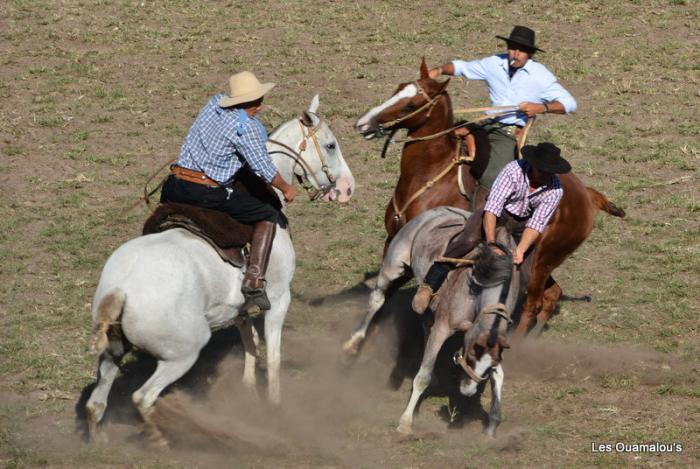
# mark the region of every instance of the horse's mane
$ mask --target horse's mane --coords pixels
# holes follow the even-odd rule
[[[512,275],[512,256],[506,248],[499,246],[506,254],[500,255],[493,252],[488,245],[482,244],[473,269],[472,280],[470,283],[470,293],[474,295],[480,294],[483,287],[503,283],[509,280]]]

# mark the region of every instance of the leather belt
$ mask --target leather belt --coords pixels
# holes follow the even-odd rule
[[[496,121],[492,121],[485,124],[493,127],[498,129],[504,133],[516,139],[518,139],[521,133],[523,128],[515,124],[506,124]]]
[[[171,165],[170,170],[171,172],[176,178],[190,182],[203,185],[210,187],[218,187],[221,185],[209,177],[204,173],[199,171],[197,171],[175,165]]]

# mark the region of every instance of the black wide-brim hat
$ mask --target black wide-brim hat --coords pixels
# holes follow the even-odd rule
[[[514,43],[537,51],[544,52],[545,51],[535,46],[535,32],[531,29],[527,27],[523,26],[515,26],[511,32],[509,37],[497,36],[496,37],[510,43]]]
[[[561,156],[561,150],[552,143],[544,142],[536,146],[528,145],[524,146],[521,150],[524,159],[533,167],[541,171],[554,174],[561,174],[571,172],[571,164]]]

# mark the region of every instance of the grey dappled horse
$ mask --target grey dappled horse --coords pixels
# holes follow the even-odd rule
[[[439,292],[439,299],[431,305],[435,315],[434,323],[430,330],[419,372],[414,378],[411,396],[397,429],[403,433],[411,432],[414,411],[421,395],[429,385],[437,356],[444,342],[456,332],[465,331],[464,348],[454,356],[454,361],[465,370],[460,383],[460,392],[468,397],[474,395],[480,382],[491,378],[492,402],[487,433],[493,436],[500,419],[501,390],[504,376],[500,362],[503,349],[508,347],[505,337],[510,316],[516,303],[519,289],[519,273],[513,266],[511,256],[494,254],[486,247],[475,259],[476,265],[453,270]],[[357,355],[374,316],[384,304],[388,290],[395,291],[413,275],[418,283],[422,281],[434,259],[441,255],[450,239],[462,230],[465,222],[471,213],[463,210],[449,207],[439,207],[421,213],[402,228],[389,245],[377,281],[377,285],[371,292],[367,313],[344,347],[346,354]],[[506,231],[499,227],[496,240],[509,251],[516,245]],[[415,314],[408,305],[405,314]]]
[[[118,362],[125,352],[125,341],[158,359],[156,370],[143,386],[132,394],[132,399],[144,420],[146,429],[153,441],[163,445],[167,442],[150,418],[157,398],[164,388],[179,379],[192,367],[211,335],[211,330],[235,322],[240,331],[245,351],[243,382],[248,388],[255,389],[255,367],[257,335],[250,319],[237,316],[244,301],[240,286],[244,271],[223,261],[208,243],[185,230],[180,228],[133,239],[119,247],[106,261],[92,304],[92,316],[95,327],[95,348],[100,352],[96,385],[86,405],[90,438],[101,436],[98,425],[104,414],[110,389],[118,373]],[[295,176],[305,181],[315,198],[344,202],[350,199],[355,183],[332,131],[316,114],[319,102],[315,95],[310,106],[299,119],[290,120],[273,131],[268,142],[268,149],[281,176],[290,183]],[[271,309],[265,313],[264,332],[267,348],[268,398],[277,405],[280,401],[279,369],[282,326],[290,303],[290,285],[295,269],[295,254],[288,230],[277,227],[266,278]]]

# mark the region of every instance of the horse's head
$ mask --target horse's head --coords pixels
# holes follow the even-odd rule
[[[465,372],[460,384],[460,393],[471,397],[476,392],[478,384],[488,378],[491,371],[500,364],[503,350],[509,347],[505,336],[510,319],[507,304],[512,307],[518,288],[517,282],[513,283],[513,265],[509,247],[513,246],[512,239],[508,236],[509,243],[494,243],[482,246],[474,267],[469,286],[470,294],[479,297],[478,302],[480,310],[472,325],[465,334],[463,348],[454,355],[454,362],[461,366]],[[499,229],[497,239],[501,238],[505,230]],[[495,248],[499,253],[494,252]]]
[[[290,178],[294,174],[312,198],[344,203],[350,200],[355,188],[354,178],[342,155],[337,139],[326,122],[321,119],[317,113],[319,105],[319,96],[315,95],[308,109],[303,112],[300,118],[289,121],[277,128],[270,137],[270,152],[281,174],[285,177],[285,172]]]
[[[510,348],[506,339],[507,320],[497,316],[492,317],[483,322],[490,322],[490,325],[480,324],[475,324],[471,330],[465,334],[464,348],[455,353],[454,358],[455,363],[461,366],[464,372],[460,382],[460,393],[466,396],[472,396],[476,393],[478,385],[489,377],[491,371],[501,363],[503,350]]]
[[[438,100],[446,91],[449,79],[441,83],[429,77],[424,58],[421,65],[421,76],[418,80],[400,84],[397,90],[389,99],[365,113],[357,122],[355,126],[357,132],[368,139],[383,135],[385,131],[401,128],[412,130],[417,129],[427,122],[433,108],[437,104]]]

